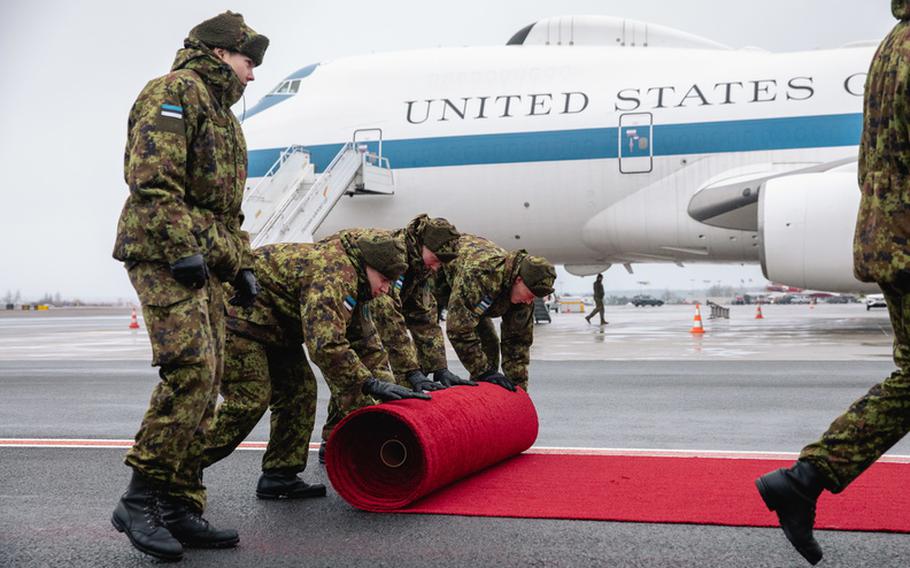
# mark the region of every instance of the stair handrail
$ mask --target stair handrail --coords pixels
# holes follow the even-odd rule
[[[283,150],[280,154],[278,158],[261,178],[257,184],[249,191],[245,199],[261,199],[257,194],[262,186],[271,180],[271,178],[290,157],[293,153],[301,152],[309,155],[310,153],[303,145],[291,145]]]
[[[341,149],[307,192],[302,195],[298,195],[298,191],[289,192],[285,199],[275,210],[273,214],[257,234],[253,242],[253,246],[258,246],[271,231],[277,223],[282,222],[285,215],[292,206],[297,205],[297,209],[308,200],[310,196],[319,192],[321,188],[328,184],[331,178],[332,170],[342,158],[346,155],[349,150],[353,149],[353,142],[348,142],[343,145]]]

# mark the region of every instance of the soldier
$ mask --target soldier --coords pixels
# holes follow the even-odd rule
[[[239,99],[268,47],[268,39],[249,28],[240,14],[225,12],[194,27],[178,53],[169,74],[149,81],[130,110],[124,174],[130,190],[119,221],[113,257],[123,262],[140,299],[161,381],[156,387],[135,441],[124,462],[134,470],[132,478],[113,514],[112,523],[141,551],[170,561],[182,557],[183,547],[234,547],[240,539],[235,530],[216,530],[201,516],[206,500],[200,465],[205,436],[215,405],[222,368],[224,332],[222,282],[231,282],[236,292],[231,303],[250,304],[258,291],[247,233],[240,231],[242,194],[247,173],[245,140],[230,107]]]
[[[371,302],[371,315],[382,340],[382,345],[388,352],[396,383],[416,391],[433,391],[456,385],[477,385],[473,382],[461,379],[447,368],[443,335],[437,319],[437,310],[430,286],[430,279],[443,265],[455,258],[455,247],[459,233],[447,220],[420,214],[404,228],[393,232],[395,238],[405,243],[408,268],[389,293]],[[370,229],[351,229],[340,232],[338,236],[355,237]],[[319,452],[319,462],[323,464],[327,437],[323,437]],[[330,414],[337,407],[335,399],[330,401]],[[431,373],[435,380],[428,378]]]
[[[406,228],[395,231],[395,236],[405,242],[408,255],[408,269],[389,295],[374,301],[372,314],[384,346],[388,351],[392,369],[399,383],[417,390],[437,390],[451,386],[472,384],[451,372],[447,366],[443,333],[439,324],[436,303],[430,283],[431,277],[456,257],[455,250],[459,233],[449,222],[441,218],[432,219],[423,213],[411,221]]]
[[[604,288],[602,283],[603,277],[602,273],[597,275],[593,288],[595,305],[595,310],[585,318],[590,325],[590,320],[596,315],[600,314],[600,326],[609,323],[604,320],[604,306],[603,302],[604,296]]]
[[[527,390],[528,378],[529,352],[533,339],[533,297],[544,297],[552,292],[556,275],[554,267],[546,259],[529,255],[524,251],[510,252],[485,239],[471,235],[462,235],[458,241],[457,257],[446,269],[452,288],[448,306],[447,335],[459,358],[470,374],[472,380],[490,382],[513,391],[517,385]],[[498,339],[492,319],[496,317],[502,317],[501,328],[502,340]],[[501,352],[503,374],[499,372]]]
[[[910,118],[910,73],[910,0],[892,0],[892,12],[900,21],[882,42],[870,66],[864,98],[864,125],[860,145],[858,173],[861,197],[854,242],[854,272],[859,280],[877,283],[884,293],[894,333],[894,360],[898,369],[854,403],[834,421],[818,441],[805,447],[793,467],[770,472],[756,480],[758,491],[769,509],[776,512],[785,535],[798,552],[813,565],[822,559],[822,550],[813,536],[816,502],[823,489],[838,494],[906,434],[910,425],[910,247],[910,211],[906,205],[910,196],[910,151],[905,140]]]
[[[226,369],[222,390],[224,400],[217,410],[204,460],[206,467],[230,454],[255,426],[267,408],[271,408],[270,437],[256,491],[258,498],[269,499],[325,496],[325,486],[307,484],[296,475],[305,469],[310,436],[314,425],[316,405],[316,380],[300,344],[305,343],[314,362],[319,366],[330,388],[334,402],[324,430],[325,438],[343,417],[356,408],[374,403],[374,399],[430,398],[394,384],[387,358],[370,319],[368,300],[386,293],[407,267],[403,244],[386,231],[358,230],[356,236],[344,233],[315,244],[285,243],[265,246],[255,250],[255,267],[263,289],[250,308],[228,306],[227,325]]]

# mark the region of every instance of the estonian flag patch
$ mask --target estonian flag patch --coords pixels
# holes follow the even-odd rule
[[[475,308],[475,311],[480,314],[482,314],[490,308],[493,303],[493,299],[489,296],[484,296],[480,302],[479,302]]]
[[[404,280],[404,276],[400,276],[395,282],[394,286],[396,290],[400,290],[403,286]]]
[[[179,106],[167,104],[161,104],[161,116],[166,117],[173,118],[181,120],[183,119],[183,108]]]
[[[348,311],[353,311],[354,307],[356,306],[357,302],[352,296],[349,295],[344,298],[344,302],[343,303],[345,307]]]

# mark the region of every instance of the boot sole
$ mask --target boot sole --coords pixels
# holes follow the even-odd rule
[[[178,539],[184,547],[198,549],[223,549],[236,547],[239,543],[239,535],[238,538],[219,542],[201,542],[185,541]]]
[[[326,491],[324,488],[320,490],[309,491],[293,494],[279,494],[265,493],[257,491],[256,494],[257,498],[265,500],[285,500],[300,499],[322,497],[326,497]]]
[[[135,540],[130,532],[120,522],[115,515],[112,515],[111,520],[112,525],[117,531],[126,535],[133,547],[143,553],[168,562],[175,562],[181,560],[183,555],[168,555],[146,548]]]

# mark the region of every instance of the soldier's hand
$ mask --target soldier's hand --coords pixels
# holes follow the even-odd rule
[[[204,287],[209,275],[208,269],[204,257],[199,253],[194,255],[182,258],[170,264],[170,269],[173,276],[179,283],[191,288],[198,289]]]
[[[502,374],[494,371],[489,371],[477,377],[476,380],[495,384],[510,391],[514,392],[516,391],[516,387],[512,381],[511,381]]]
[[[446,368],[442,368],[433,372],[433,377],[436,382],[445,385],[446,387],[461,386],[477,386],[477,383],[473,381],[463,379],[456,375]]]
[[[251,306],[260,291],[259,284],[252,269],[244,269],[240,271],[232,284],[236,292],[234,296],[228,301],[232,305],[246,308]]]
[[[411,385],[414,391],[434,391],[446,389],[447,386],[431,380],[420,370],[415,370],[406,374],[406,378]]]
[[[383,401],[399,400],[406,398],[416,398],[430,400],[430,395],[423,393],[414,391],[389,382],[377,380],[373,377],[364,382],[362,389],[363,393],[373,396]]]

